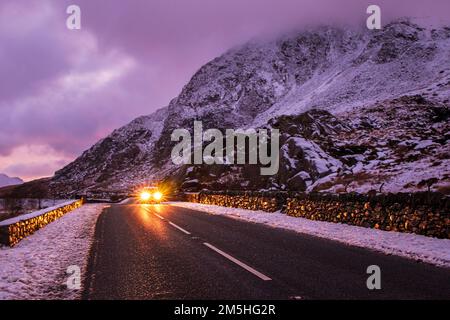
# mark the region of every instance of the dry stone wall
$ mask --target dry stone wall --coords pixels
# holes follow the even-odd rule
[[[389,231],[405,232],[418,234],[433,237],[450,239],[450,198],[438,193],[388,194],[373,195],[351,194],[293,193],[280,192],[276,193],[252,192],[202,192],[193,194],[187,194],[187,200],[191,202],[254,210],[261,210],[269,212],[281,211],[289,216],[306,218],[312,220],[325,221],[352,225]]]
[[[57,208],[49,211],[37,216],[25,219],[9,224],[0,226],[0,243],[5,245],[12,246],[16,244],[25,237],[30,235],[41,228],[58,219],[67,213],[79,207],[83,204],[83,200],[78,200],[66,205]]]

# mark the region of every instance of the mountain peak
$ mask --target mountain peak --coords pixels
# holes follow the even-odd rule
[[[297,174],[294,185],[313,189],[333,175],[336,181],[342,181],[341,173],[359,171],[361,166],[372,165],[381,171],[390,171],[371,162],[377,153],[389,153],[381,146],[371,145],[358,138],[358,132],[373,134],[373,118],[378,106],[405,109],[419,101],[420,108],[434,110],[447,115],[450,96],[450,70],[449,66],[450,46],[450,29],[446,27],[438,29],[423,27],[411,19],[401,19],[388,24],[381,30],[357,30],[341,27],[320,27],[283,35],[274,40],[252,41],[230,50],[201,67],[168,106],[151,115],[139,118],[99,142],[75,161],[56,173],[52,181],[54,190],[76,192],[94,190],[122,190],[148,180],[164,178],[183,169],[173,165],[170,156],[173,145],[171,135],[174,129],[183,128],[191,130],[194,120],[202,121],[204,129],[214,128],[218,129],[259,128],[266,126],[271,120],[285,116],[291,130],[296,135],[284,137],[288,148],[284,154],[289,158],[302,157],[295,166],[284,172],[286,180],[292,179],[291,174]],[[398,124],[403,129],[396,133],[403,138],[408,137],[417,142],[431,140],[436,142],[412,155],[410,159],[427,163],[432,152],[443,152],[442,141],[430,131],[418,127],[412,130]],[[310,137],[304,134],[309,130],[294,131],[304,117],[313,117],[313,123],[319,135]],[[402,176],[403,182],[386,181],[385,188],[412,190],[416,186],[410,181],[413,177]],[[433,161],[436,170],[429,170],[427,174],[433,175],[440,170],[446,172],[447,162]],[[428,119],[419,120],[436,127],[438,132],[445,132],[446,124]],[[386,113],[377,113],[377,121],[393,129],[386,117],[391,116],[388,109]],[[353,137],[342,148],[332,147],[338,134],[342,139]],[[229,170],[221,170],[213,181],[228,181]],[[400,177],[403,167],[400,162],[394,172]],[[284,188],[283,183],[279,180],[269,187]],[[367,126],[347,126],[346,122],[367,124]],[[385,144],[394,143],[396,137],[388,136]],[[356,159],[365,159],[354,169]],[[317,130],[321,126],[331,128],[330,130]],[[390,179],[391,173],[386,173],[385,179]]]

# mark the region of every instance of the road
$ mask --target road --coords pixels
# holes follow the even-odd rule
[[[91,254],[85,282],[84,299],[450,299],[450,270],[335,242],[285,230],[164,204],[158,205],[133,204],[113,205],[105,209],[97,222],[94,245]],[[368,276],[365,271],[369,265],[378,265],[381,269],[382,290],[367,290],[366,281]]]

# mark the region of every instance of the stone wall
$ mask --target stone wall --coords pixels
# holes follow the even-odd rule
[[[260,210],[268,212],[274,212],[282,209],[286,199],[286,197],[279,193],[249,192],[203,192],[199,193],[194,193],[186,194],[187,198],[187,201],[192,202],[238,208],[253,210]]]
[[[275,193],[241,192],[205,192],[197,194],[187,194],[187,201],[254,210],[260,210],[271,212],[281,210],[287,215],[315,220],[339,223],[391,231],[406,232],[441,238],[450,238],[450,198],[437,193],[428,193],[373,195],[349,194],[325,194],[287,193],[283,192]]]
[[[308,195],[298,195],[288,199],[285,211],[289,216],[301,217],[313,220],[326,221],[391,231],[406,232],[441,238],[450,238],[450,216],[449,212],[450,204],[449,199],[436,194],[419,193],[406,195],[398,194],[376,196],[372,197],[363,195],[330,195],[326,196]]]
[[[16,219],[19,221],[4,225],[0,225],[0,243],[6,245],[13,246],[21,240],[27,236],[31,235],[36,231],[50,223],[58,219],[62,216],[71,211],[79,207],[83,204],[83,200],[79,200],[71,203],[54,209],[43,213],[39,215],[28,218],[25,217],[31,215],[25,215],[23,220],[20,220],[20,216]]]

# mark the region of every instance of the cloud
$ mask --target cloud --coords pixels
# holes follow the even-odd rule
[[[0,156],[0,161],[3,165],[2,172],[7,172],[14,176],[19,176],[26,180],[30,180],[46,176],[49,176],[57,170],[71,161],[71,158],[64,155],[58,152],[46,145],[24,145],[14,149],[8,157],[4,157]]]
[[[9,20],[9,32],[1,31],[0,42],[7,44],[1,49],[0,71],[0,81],[7,86],[1,86],[0,105],[0,155],[7,155],[20,145],[46,144],[57,151],[73,157],[97,139],[111,131],[114,126],[122,125],[125,108],[119,108],[133,100],[123,88],[120,82],[130,76],[136,66],[133,58],[114,48],[102,51],[98,46],[95,36],[88,32],[72,33],[64,28],[50,28],[60,20],[54,8],[48,7],[48,2],[41,2],[45,5],[30,19],[23,18],[23,12],[27,12],[24,4],[15,5],[10,3],[0,11],[0,16]],[[20,39],[19,35],[25,37],[22,44],[18,39],[19,46],[9,40],[13,38]],[[30,20],[32,27],[27,28],[23,25]],[[2,20],[3,25],[8,23]]]

